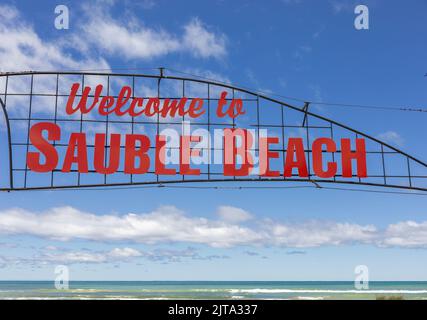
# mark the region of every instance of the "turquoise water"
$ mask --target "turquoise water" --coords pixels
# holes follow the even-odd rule
[[[395,296],[407,299],[420,299],[427,300],[427,282],[370,282],[368,290],[356,290],[353,282],[318,282],[254,281],[229,281],[225,282],[211,281],[76,281],[70,282],[68,290],[56,290],[52,281],[0,281],[0,299],[301,299],[373,299]]]

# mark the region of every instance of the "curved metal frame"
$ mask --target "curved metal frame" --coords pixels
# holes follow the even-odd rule
[[[302,109],[284,102],[249,90],[228,84],[208,80],[166,75],[161,71],[160,75],[117,73],[87,72],[64,71],[60,72],[47,71],[47,72],[40,71],[12,72],[0,74],[0,77],[33,75],[68,75],[126,77],[141,78],[149,78],[161,80],[165,79],[194,82],[202,83],[239,91],[280,105],[302,113],[305,117],[310,116],[317,118],[366,138],[394,151],[399,154],[427,168],[427,163],[424,162],[376,138],[328,118],[308,111],[308,108],[304,107]],[[326,183],[346,184],[396,188],[423,191],[427,191],[427,188],[421,187],[396,185],[364,182],[358,181],[349,181],[317,179],[295,179],[291,178],[281,179],[274,179],[262,177],[253,178],[231,179],[192,179],[180,180],[156,181],[121,183],[95,184],[88,184],[75,186],[71,185],[57,186],[28,187],[24,188],[15,188],[13,184],[11,133],[8,114],[5,103],[0,98],[0,102],[6,120],[9,144],[10,185],[10,188],[2,188],[0,191],[42,190],[49,189],[64,189],[87,188],[117,186],[144,185],[155,185],[180,183],[223,182],[238,182],[267,181],[284,182],[288,181],[297,182]]]
[[[9,119],[5,104],[1,98],[0,97],[0,102],[3,112],[6,124],[7,133],[8,141],[9,157],[9,179],[10,189],[13,189],[13,173],[12,169],[13,159],[11,134],[10,125]]]

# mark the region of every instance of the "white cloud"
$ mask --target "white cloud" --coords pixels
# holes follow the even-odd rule
[[[309,221],[302,223],[281,223],[276,221],[251,219],[251,226],[246,225],[247,220],[253,218],[251,214],[240,208],[224,206],[218,208],[219,221],[200,217],[189,217],[173,206],[163,206],[150,213],[117,215],[97,215],[68,207],[53,208],[43,212],[32,212],[21,209],[12,209],[0,211],[0,234],[13,235],[29,235],[64,241],[79,239],[108,242],[127,241],[150,244],[161,243],[187,243],[204,244],[216,247],[227,247],[243,245],[254,246],[272,246],[294,248],[316,247],[333,245],[334,246],[360,243],[381,246],[418,247],[427,247],[427,222],[401,222],[390,225],[382,231],[373,226],[344,222]],[[108,258],[157,257],[158,253],[141,252],[131,248],[113,249],[108,255],[96,253],[94,255],[78,254],[63,257],[69,259],[104,260]]]
[[[150,213],[144,214],[136,214],[130,213],[122,216],[110,215],[97,215],[80,211],[71,207],[54,208],[41,213],[35,213],[20,209],[12,209],[0,212],[0,233],[9,234],[26,234],[60,240],[81,239],[103,241],[131,241],[147,243],[165,242],[184,242],[208,244],[212,246],[223,247],[256,242],[263,238],[258,233],[246,227],[227,223],[223,221],[211,221],[204,218],[192,218],[185,216],[183,212],[171,206],[164,206]]]
[[[228,259],[230,256],[222,255],[211,255],[203,256],[198,253],[194,248],[188,246],[188,248],[181,250],[161,249],[157,249],[152,251],[148,251],[143,253],[144,258],[152,261],[171,262],[179,262],[183,259],[187,258],[195,260],[205,260],[224,259]]]
[[[122,248],[115,248],[108,251],[95,251],[87,249],[73,250],[62,248],[57,248],[53,249],[45,247],[42,251],[31,257],[20,257],[15,255],[11,256],[0,256],[0,269],[8,266],[17,265],[29,264],[33,266],[53,264],[99,264],[125,262],[135,262],[136,259],[139,263],[147,260],[164,264],[167,263],[175,263],[190,259],[193,260],[203,260],[226,259],[231,258],[226,255],[200,255],[195,248],[190,247],[181,250],[169,249],[157,249],[150,251],[140,251],[133,248],[126,247]]]
[[[99,52],[114,55],[130,59],[148,59],[172,53],[184,52],[196,57],[209,58],[222,58],[226,53],[226,36],[221,33],[209,31],[206,25],[198,18],[194,18],[182,27],[182,35],[174,34],[160,28],[151,28],[143,24],[134,16],[120,21],[112,18],[110,12],[112,3],[103,1],[102,5],[95,6],[86,4],[82,6],[86,14],[76,18],[75,27],[68,36],[61,35],[61,38],[47,40],[42,38],[35,30],[20,14],[16,7],[8,5],[0,5],[0,71],[53,70],[92,70],[97,69],[110,70],[110,66],[106,60]]]
[[[389,225],[386,230],[384,239],[379,243],[384,246],[408,247],[419,248],[427,248],[427,221],[421,222],[420,223],[413,221],[405,221],[394,224]]]
[[[0,5],[0,71],[48,70],[59,69],[83,69],[87,68],[91,69],[98,68],[109,69],[109,65],[104,59],[97,56],[91,57],[87,56],[80,59],[75,59],[67,52],[67,48],[53,40],[51,41],[44,40],[37,34],[32,26],[24,21],[15,7],[4,5]]]
[[[315,247],[325,245],[338,245],[356,243],[369,243],[377,237],[377,231],[375,227],[371,225],[361,225],[349,223],[311,221],[306,223],[293,225],[279,224],[272,222],[270,225],[270,229],[272,233],[272,237],[271,242],[277,245],[281,246],[298,248],[301,247]]]
[[[102,69],[109,70],[110,68],[106,60],[98,55],[92,55],[84,54],[78,58],[72,56],[69,52],[69,43],[53,40],[45,40],[41,38],[30,24],[25,21],[15,7],[0,4],[0,71],[5,71],[10,72],[35,70],[40,71],[65,70],[98,69]],[[29,77],[10,77],[8,83],[8,92],[13,93],[30,93],[30,81]],[[54,76],[44,76],[43,81],[39,81],[35,80],[34,87],[35,91],[41,93],[51,93],[55,92],[56,80]],[[15,116],[23,116],[26,111],[21,107],[28,104],[26,96],[16,96],[8,100],[8,109],[16,114],[9,114]],[[33,112],[52,111],[53,105],[51,97],[39,97],[38,103],[34,104]],[[0,81],[0,91],[4,91],[5,83],[4,76]]]
[[[401,147],[404,145],[404,140],[397,132],[393,131],[387,131],[385,132],[377,135],[377,137],[378,139],[395,145]]]
[[[220,58],[226,55],[226,36],[222,33],[210,31],[208,27],[199,18],[193,18],[186,24],[182,28],[182,34],[171,33],[159,27],[156,28],[150,27],[142,23],[134,16],[126,18],[126,21],[113,18],[110,13],[111,9],[109,5],[98,6],[88,5],[83,5],[84,11],[87,13],[80,24],[81,32],[73,36],[74,43],[79,43],[83,40],[81,36],[83,33],[85,42],[81,47],[82,50],[89,51],[92,46],[111,55],[117,55],[130,59],[149,59],[166,55],[166,54],[184,52],[200,58]]]
[[[240,208],[229,206],[220,206],[217,211],[217,214],[222,220],[230,222],[241,222],[246,221],[252,218],[252,215],[248,212]]]
[[[18,71],[91,70],[111,70],[110,66],[103,54],[107,56],[114,55],[131,59],[148,59],[172,53],[178,53],[182,52],[193,56],[206,58],[210,57],[221,58],[226,52],[224,34],[212,32],[197,18],[191,20],[181,28],[181,34],[174,34],[159,28],[150,28],[141,23],[135,16],[128,17],[127,21],[121,21],[113,19],[110,14],[114,1],[104,1],[97,6],[85,4],[81,6],[86,13],[76,18],[75,27],[70,29],[70,33],[61,33],[61,37],[53,38],[44,38],[39,35],[34,28],[19,12],[14,6],[6,5],[0,5],[0,70],[9,72]],[[34,91],[40,93],[54,93],[56,89],[56,76],[36,76],[34,82]],[[10,77],[8,84],[8,93],[30,93],[30,77]],[[26,96],[15,96],[8,100],[8,108],[12,116],[23,117],[27,111],[23,106],[28,104]],[[39,96],[32,109],[36,113],[53,112],[54,106],[52,97]],[[66,87],[71,84],[72,78],[61,78],[60,87]],[[206,76],[228,80],[221,76],[208,71],[202,71]],[[5,78],[0,78],[0,93],[5,87]],[[89,77],[86,84],[93,85],[94,77]],[[59,105],[65,104],[65,97],[58,100]],[[151,94],[149,88],[145,88],[147,92]],[[59,108],[59,113],[63,112],[63,108]]]
[[[110,257],[118,258],[122,258],[137,257],[141,256],[141,252],[135,249],[126,247],[127,248],[114,248],[109,254]]]
[[[17,16],[18,18],[19,13],[15,7],[7,5],[1,5],[0,8],[1,8],[0,13],[0,17],[2,22],[5,23],[10,23],[10,21],[13,21]]]
[[[140,257],[142,256],[142,253],[135,249],[126,247],[124,248],[115,248],[110,251],[105,251],[95,252],[86,250],[82,251],[53,250],[56,252],[47,252],[36,257],[30,260],[33,262],[49,263],[63,263],[67,264],[80,263],[102,263],[122,261],[127,261],[133,258]]]
[[[80,252],[68,252],[64,253],[56,253],[54,254],[50,253],[46,254],[41,257],[37,259],[46,262],[63,263],[67,264],[78,263],[102,263],[107,261],[107,255],[102,253]]]
[[[218,58],[224,56],[226,53],[226,38],[224,34],[216,34],[212,32],[208,31],[205,25],[198,18],[194,18],[184,27],[185,31],[183,38],[183,43],[187,50],[194,53],[195,56],[204,58],[208,58],[213,57]]]
[[[119,22],[108,16],[95,14],[91,15],[91,19],[81,27],[87,41],[98,48],[111,55],[119,55],[129,59],[134,59],[141,58],[145,59],[168,54],[180,50],[180,43],[178,39],[164,30],[160,29],[155,30],[144,26],[136,25],[130,26]]]

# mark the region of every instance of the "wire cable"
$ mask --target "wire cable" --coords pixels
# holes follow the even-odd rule
[[[361,104],[341,103],[321,101],[312,101],[308,99],[304,99],[280,94],[269,91],[264,91],[244,86],[240,86],[233,83],[207,77],[204,76],[178,70],[172,68],[160,67],[162,68],[156,67],[139,68],[135,67],[136,68],[120,68],[98,69],[63,70],[61,71],[72,72],[97,72],[128,71],[160,70],[161,69],[188,76],[214,82],[219,84],[232,85],[267,96],[274,96],[278,97],[303,103],[308,103],[312,105],[320,105],[334,107],[343,107],[375,110],[380,111],[391,111],[410,112],[427,113],[427,108],[406,106],[393,106],[367,105]],[[11,72],[0,72],[0,74],[6,75]],[[33,71],[23,71],[21,72],[35,72]]]
[[[76,188],[54,189],[44,189],[32,190],[35,191],[50,191],[98,191],[121,190],[146,189],[156,189],[160,188],[169,189],[182,189],[205,190],[253,190],[257,189],[262,190],[267,189],[304,189],[331,190],[340,191],[361,192],[368,193],[391,194],[423,196],[427,196],[427,193],[419,192],[392,191],[376,190],[361,188],[355,188],[335,187],[307,185],[277,186],[217,186],[219,185],[212,186],[190,185],[169,185],[161,184],[157,185],[142,185],[136,186],[98,187]]]
[[[283,95],[272,92],[268,92],[252,88],[239,86],[242,88],[253,91],[267,96],[271,95],[295,101],[303,103],[307,102],[313,105],[322,105],[336,107],[343,107],[358,108],[371,109],[393,111],[421,112],[427,112],[427,109],[423,108],[419,108],[403,106],[397,106],[393,107],[373,105],[354,104],[346,103],[338,103],[319,101],[312,101],[305,99],[288,96]],[[231,82],[225,82],[198,75],[169,68],[164,68],[167,70],[178,73],[198,78],[215,82],[225,84],[231,85]]]
[[[233,83],[207,77],[200,75],[165,67],[146,67],[144,68],[138,67],[132,68],[115,68],[91,69],[61,70],[68,72],[101,72],[124,71],[134,71],[159,70],[161,69],[188,76],[218,83],[219,84],[234,85],[244,89],[268,96],[274,96],[278,97],[303,103],[309,103],[312,105],[320,105],[334,107],[340,107],[359,108],[383,111],[392,111],[415,112],[427,113],[427,108],[404,106],[396,106],[392,107],[388,106],[370,105],[332,102],[320,101],[312,101],[308,99],[304,99],[280,94],[269,91],[264,91],[244,86],[240,86]],[[0,74],[4,74],[6,75],[11,72],[0,72]],[[30,71],[21,71],[24,72],[33,72],[34,70]]]

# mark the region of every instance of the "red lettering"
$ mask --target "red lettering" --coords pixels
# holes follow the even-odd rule
[[[150,147],[150,141],[148,137],[144,135],[126,135],[125,160],[125,173],[132,174],[143,174],[147,172],[149,168],[150,164],[150,159],[147,153]],[[136,156],[140,159],[140,166],[136,168],[135,161]],[[138,140],[140,143],[140,148],[136,150],[136,143]]]
[[[116,172],[119,166],[120,150],[120,146],[121,134],[110,134],[110,148],[108,165],[104,165],[106,162],[106,134],[103,133],[95,135],[94,166],[96,172],[103,174],[111,174]]]
[[[101,100],[100,104],[99,105],[99,114],[103,116],[106,116],[114,112],[115,108],[112,108],[114,104],[114,98],[111,96],[104,96]]]
[[[174,175],[176,174],[176,170],[171,168],[166,168],[165,165],[166,160],[165,159],[166,140],[165,136],[160,135],[156,135],[156,148],[155,169],[155,173],[159,175]]]
[[[37,172],[48,172],[53,170],[56,168],[58,161],[58,155],[55,147],[43,138],[42,132],[46,130],[48,134],[48,140],[52,140],[55,141],[60,140],[60,127],[54,123],[42,122],[33,125],[30,130],[29,137],[31,144],[36,148],[44,155],[46,159],[44,164],[40,163],[40,152],[28,152],[27,157],[27,165],[30,170]]]
[[[327,152],[336,152],[336,144],[332,139],[328,138],[319,138],[314,141],[312,146],[313,166],[314,173],[321,178],[330,178],[336,175],[337,169],[337,164],[334,162],[327,162],[327,171],[323,170],[323,151],[322,146],[325,145]]]
[[[289,138],[288,143],[286,154],[285,164],[284,169],[284,177],[291,177],[293,168],[297,168],[299,177],[308,177],[308,174],[305,153],[304,154],[303,138]],[[294,161],[294,156],[296,157]]]
[[[192,142],[201,142],[201,136],[189,136],[183,135],[185,136],[181,136],[180,143],[180,175],[200,175],[200,169],[194,169],[190,168],[191,157],[200,156],[200,150],[192,150],[190,144]]]
[[[356,160],[357,164],[357,176],[361,178],[367,177],[366,155],[365,140],[360,138],[356,139],[356,151],[353,152],[351,149],[351,144],[350,139],[346,138],[341,139],[341,143],[342,177],[353,177],[352,168],[352,159]]]
[[[226,97],[228,92],[224,91],[223,91],[218,102],[217,111],[217,116],[221,118],[227,115],[231,118],[233,119],[240,115],[246,114],[244,110],[243,112],[243,104],[242,99],[235,99],[233,98],[229,106],[227,108],[226,106],[227,102]],[[226,112],[224,111],[224,107],[226,107]]]
[[[224,163],[223,168],[225,176],[247,176],[250,172],[253,167],[253,158],[249,152],[249,151],[253,144],[253,139],[252,134],[248,130],[244,129],[230,129],[226,128],[228,129],[224,129]],[[236,156],[238,155],[242,158],[242,163],[240,169],[236,169]],[[241,142],[240,148],[236,146],[236,138],[240,136]]]
[[[118,116],[123,116],[128,114],[132,117],[139,116],[144,114],[148,117],[152,117],[159,114],[162,118],[171,117],[175,117],[177,114],[182,117],[187,114],[192,118],[196,118],[201,116],[207,111],[203,109],[203,99],[199,98],[193,98],[187,107],[188,98],[184,97],[177,99],[160,99],[157,97],[151,97],[147,99],[146,107],[142,107],[144,99],[140,97],[132,97],[132,88],[128,86],[123,86],[120,91],[117,97],[111,96],[105,96],[100,98],[103,88],[101,84],[96,86],[93,100],[89,108],[87,105],[91,91],[91,87],[87,86],[83,88],[79,101],[75,107],[73,106],[77,96],[80,84],[75,82],[71,87],[70,93],[66,105],[66,112],[70,115],[78,111],[84,114],[91,112],[98,103],[98,113],[103,116],[106,116],[114,113]],[[227,114],[235,116],[233,110],[236,109],[238,114],[244,114],[241,112],[242,106],[241,99],[234,99],[231,104]],[[128,108],[124,107],[129,103],[131,104]],[[137,111],[138,107],[142,110]]]
[[[141,98],[134,98],[131,103],[131,105],[129,109],[129,113],[131,117],[136,117],[142,115],[144,112],[143,108],[141,111],[137,112],[136,111],[136,106],[140,107],[141,109],[143,106],[143,99]]]
[[[78,172],[83,173],[88,173],[87,148],[86,141],[86,137],[85,133],[73,133],[70,135],[69,144],[66,153],[62,169],[62,172],[70,172],[72,164],[76,163],[78,168]],[[77,149],[77,155],[74,154]]]
[[[189,109],[188,114],[191,118],[195,118],[199,117],[205,113],[205,110],[203,110],[203,100],[199,98],[195,98],[191,101]]]
[[[168,115],[175,118],[177,111],[179,116],[181,116],[181,117],[185,115],[185,103],[186,105],[188,99],[184,96],[183,98],[179,100],[179,104],[177,99],[166,99],[164,100],[164,104],[161,113],[161,117],[166,118]]]
[[[79,88],[80,84],[78,83],[74,83],[71,88],[71,91],[67,101],[66,108],[66,114],[70,115],[80,110],[81,113],[85,114],[89,112],[94,108],[98,101],[103,88],[101,84],[96,86],[94,98],[92,104],[88,109],[86,105],[88,97],[90,93],[91,89],[90,87],[85,87],[79,102],[76,108],[73,109],[73,104]]]
[[[123,86],[120,91],[119,95],[118,96],[116,109],[116,113],[118,116],[122,116],[126,114],[127,111],[122,111],[121,108],[126,105],[129,100],[131,96],[132,90],[129,86]]]
[[[157,98],[149,98],[145,109],[145,114],[150,117],[155,115],[155,114],[159,113],[160,100]]]
[[[269,159],[270,160],[271,159],[279,158],[279,153],[276,151],[270,151],[269,149],[269,145],[272,144],[278,144],[279,142],[279,138],[277,137],[260,137],[260,143],[259,141],[260,147],[260,152],[259,150],[260,158],[259,157],[260,165],[259,163],[260,171],[260,175],[263,176],[271,177],[280,176],[280,172],[278,171],[270,171]]]

